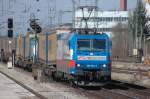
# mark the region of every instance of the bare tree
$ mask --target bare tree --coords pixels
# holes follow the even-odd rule
[[[128,28],[130,35],[131,37],[132,35],[133,42],[134,44],[134,48],[141,49],[143,47],[143,43],[144,37],[146,37],[148,34],[148,28],[147,21],[148,23],[148,18],[146,14],[147,13],[145,7],[145,6],[141,0],[138,0],[137,5],[135,9],[132,13],[129,13],[129,20],[128,24],[129,30]]]
[[[125,24],[119,23],[114,27],[112,29],[113,36],[112,40],[113,44],[112,49],[112,56],[117,58],[121,58],[122,59],[128,56],[128,48],[129,50],[128,44],[129,46],[128,41],[128,26]]]

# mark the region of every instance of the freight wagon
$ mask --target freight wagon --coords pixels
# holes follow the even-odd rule
[[[38,41],[39,43],[38,48],[39,48],[38,52],[39,50],[38,55],[38,61],[41,63],[51,66],[56,66],[56,62],[57,58],[56,60],[57,52],[57,36],[56,32],[54,32],[50,34],[39,34]]]
[[[30,36],[28,32],[26,36],[19,35],[16,40],[16,59],[15,66],[23,68],[29,70],[27,71],[32,71],[32,65],[33,61],[32,61],[34,56],[33,53],[33,48],[32,48],[34,44],[32,44],[34,40],[34,38],[31,34]]]
[[[71,84],[76,84],[80,85],[85,84],[83,85],[88,85],[105,81],[109,81],[111,78],[111,42],[109,38],[106,33],[98,34],[80,34],[72,32],[73,33],[60,33],[54,32],[50,34],[38,34],[36,38],[34,37],[36,36],[30,37],[28,39],[30,43],[26,43],[29,45],[25,45],[23,46],[28,46],[30,47],[28,48],[24,47],[24,53],[29,53],[28,58],[31,57],[36,60],[36,63],[38,63],[42,66],[45,66],[44,71],[45,74],[52,77],[52,78],[62,80],[62,79],[69,80]],[[25,44],[25,43],[21,43],[21,44]]]

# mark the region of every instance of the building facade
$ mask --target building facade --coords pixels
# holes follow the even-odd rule
[[[79,29],[80,28],[85,28],[87,24],[87,26],[87,27],[91,29],[93,28],[97,28],[98,32],[105,32],[109,34],[111,34],[112,30],[112,28],[116,26],[118,23],[127,24],[128,22],[128,17],[129,19],[128,12],[129,11],[93,11],[91,14],[87,11],[89,10],[84,10],[84,12],[82,10],[78,10],[77,12],[76,10],[75,19],[75,28]],[[84,15],[84,17],[87,18],[89,17],[89,21],[88,19],[87,23],[83,20],[83,13]]]

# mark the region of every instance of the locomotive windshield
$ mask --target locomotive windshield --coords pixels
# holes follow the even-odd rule
[[[90,50],[91,49],[90,46],[90,40],[81,40],[81,39],[77,41],[78,46],[78,50]]]
[[[93,48],[94,52],[96,50],[102,50],[106,49],[106,41],[104,40],[95,39],[94,41],[93,39]]]
[[[78,47],[78,50],[82,50],[93,51],[101,51],[106,49],[106,41],[102,39],[101,40],[99,39],[93,39],[95,40],[90,39],[84,40],[86,39],[78,39],[77,43]]]

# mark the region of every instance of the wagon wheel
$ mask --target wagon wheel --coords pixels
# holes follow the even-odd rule
[[[80,87],[79,86],[79,82],[80,81],[71,79],[70,81],[69,79],[70,86],[76,88]]]
[[[69,80],[69,83],[71,87],[77,88],[77,85],[74,80]]]
[[[52,72],[52,76],[51,74],[53,80],[56,81],[57,81],[56,72]]]

